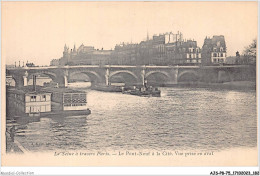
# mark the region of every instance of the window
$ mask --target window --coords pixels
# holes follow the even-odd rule
[[[36,101],[36,96],[31,96],[31,97],[30,101],[33,102],[31,101]]]
[[[221,57],[223,57],[223,53],[221,53]]]
[[[223,47],[220,47],[220,51],[223,51]]]
[[[215,57],[217,57],[217,54],[215,53],[212,55]]]
[[[46,101],[46,95],[42,95],[42,101]]]

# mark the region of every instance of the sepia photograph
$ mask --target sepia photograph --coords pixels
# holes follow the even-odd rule
[[[234,1],[226,2],[222,1],[186,2],[173,1],[167,2],[89,2],[55,1],[15,2],[2,1],[1,6],[1,39],[2,87],[1,146],[1,166],[8,166],[258,166],[257,72],[258,12],[258,1]]]

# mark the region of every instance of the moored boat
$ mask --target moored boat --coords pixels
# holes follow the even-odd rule
[[[123,93],[128,94],[140,96],[149,96],[160,97],[161,93],[161,91],[157,88],[155,88],[151,86],[150,87],[146,88],[148,87],[135,87],[132,89],[123,90]]]
[[[29,86],[18,89],[7,89],[7,115],[6,119],[15,120],[24,123],[35,122],[39,121],[41,117],[58,117],[62,118],[68,116],[77,116],[88,115],[92,112],[87,108],[87,96],[86,92],[67,88],[60,88],[46,87],[36,86],[36,79],[33,75],[33,86],[31,87]]]
[[[49,118],[58,117],[62,118],[70,116],[82,116],[91,114],[91,110],[87,109],[83,110],[74,110],[62,111],[64,110],[59,111],[55,111],[33,114],[28,114],[16,115],[8,118],[15,120],[20,123],[26,123],[37,122],[41,120],[39,119],[44,117]]]
[[[96,84],[90,87],[92,88],[90,89],[94,90],[108,92],[122,92],[122,87],[120,86],[106,85]]]
[[[41,117],[60,117],[75,116],[80,116],[87,115],[91,114],[91,110],[87,109],[85,110],[76,110],[60,111],[54,111],[46,113],[41,114]]]

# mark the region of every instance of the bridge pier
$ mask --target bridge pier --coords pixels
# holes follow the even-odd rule
[[[105,75],[106,81],[105,79],[107,87],[109,84],[110,86],[110,73],[109,69],[106,69],[106,74]]]
[[[146,76],[145,70],[144,68],[141,72],[141,77],[142,85],[145,85],[145,81],[146,77],[145,74]]]
[[[57,76],[57,78],[53,80],[54,82],[58,83],[58,86],[61,87],[67,87],[68,85],[68,78],[65,74],[64,76]]]
[[[64,76],[64,87],[67,87],[68,85],[68,81],[67,76]]]
[[[27,72],[17,73],[12,75],[12,76],[15,81],[15,87],[20,88],[25,87],[23,86],[28,86],[28,72],[26,71]]]
[[[23,77],[23,84],[24,86],[28,86],[28,72],[26,71]]]
[[[179,69],[177,68],[173,69],[171,71],[171,78],[169,84],[178,84],[178,81]]]
[[[23,86],[28,86],[28,78],[25,76],[23,76]]]
[[[15,76],[14,78],[15,82],[15,86],[16,88],[20,88],[24,87],[24,80],[23,76]]]

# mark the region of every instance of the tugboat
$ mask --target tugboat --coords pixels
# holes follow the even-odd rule
[[[140,96],[148,96],[159,97],[161,96],[161,92],[157,87],[153,87],[151,86],[147,87],[147,79],[146,81],[145,79],[144,84],[142,87],[138,87],[134,86],[133,88],[123,88],[122,93],[133,95]]]

